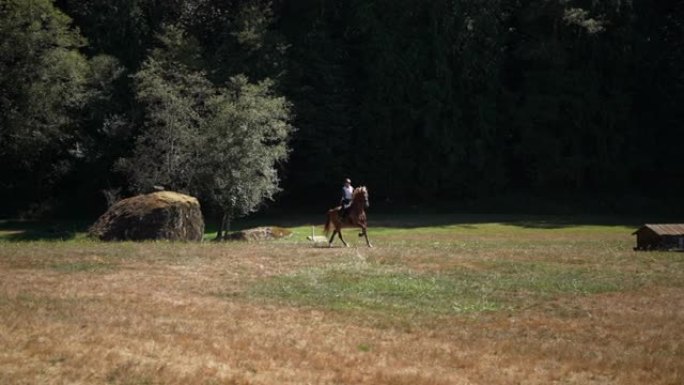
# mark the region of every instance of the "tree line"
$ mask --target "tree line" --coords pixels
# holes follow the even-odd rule
[[[346,0],[0,0],[0,194],[2,215],[44,215],[76,208],[87,214],[97,213],[106,202],[160,185],[198,196],[207,210],[226,218],[245,215],[276,196],[289,203],[334,203],[341,179],[348,176],[369,186],[374,200],[393,202],[454,201],[517,193],[564,197],[609,195],[677,199],[684,185],[684,165],[681,154],[684,137],[684,4],[675,1],[615,0]]]

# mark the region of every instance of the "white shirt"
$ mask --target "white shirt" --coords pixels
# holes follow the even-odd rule
[[[347,185],[343,186],[343,198],[347,200],[351,201],[352,197],[353,189],[352,185],[346,186]]]

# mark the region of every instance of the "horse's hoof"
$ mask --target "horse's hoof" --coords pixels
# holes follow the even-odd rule
[[[364,236],[364,234],[365,233],[361,232],[357,235],[360,237]]]
[[[368,244],[369,249],[370,248],[371,248],[375,247],[371,244]]]

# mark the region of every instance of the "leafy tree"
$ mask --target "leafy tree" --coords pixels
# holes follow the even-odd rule
[[[168,27],[160,39],[164,47],[154,50],[135,76],[136,84],[136,97],[143,107],[145,116],[145,129],[137,139],[133,158],[122,163],[122,167],[130,173],[133,190],[147,191],[154,185],[164,185],[183,191],[190,191],[195,178],[193,161],[197,155],[195,151],[199,148],[200,128],[201,122],[205,117],[204,105],[212,90],[212,86],[203,73],[195,69],[199,54],[196,43],[182,35],[183,31],[175,27]]]
[[[44,200],[52,194],[51,187],[71,171],[73,164],[86,156],[83,148],[89,134],[85,129],[86,114],[95,99],[106,97],[108,84],[120,74],[116,60],[103,56],[89,60],[78,51],[87,43],[78,31],[70,26],[71,19],[54,7],[50,0],[25,1],[21,0],[3,0],[0,5],[0,173],[9,183],[3,186],[7,193],[12,192],[27,200]]]
[[[235,76],[224,86],[214,86],[199,69],[200,63],[196,43],[177,27],[169,27],[161,39],[164,46],[153,51],[136,76],[138,99],[145,108],[146,130],[137,140],[134,156],[124,161],[123,166],[129,171],[133,185],[139,190],[147,190],[151,185],[159,184],[198,196],[208,206],[218,212],[221,219],[217,237],[221,238],[230,225],[231,219],[253,212],[265,199],[271,199],[278,190],[277,164],[286,159],[288,153],[287,140],[291,131],[289,106],[285,99],[274,94],[271,81],[266,80],[252,85],[245,76]]]
[[[115,56],[131,71],[135,71],[146,57],[147,51],[154,43],[155,34],[159,31],[162,25],[176,23],[184,9],[193,8],[192,4],[199,1],[195,0],[56,0],[56,4],[72,17],[88,39],[90,43],[84,49],[88,52],[94,54],[106,53]]]
[[[203,55],[206,60],[206,68],[209,78],[215,82],[227,81],[236,74],[241,73],[253,79],[261,79],[268,78],[277,79],[284,73],[284,56],[287,46],[281,34],[275,27],[276,17],[272,0],[175,0],[185,3],[178,22],[187,31],[198,40],[203,48]]]
[[[285,98],[274,95],[272,82],[267,80],[254,84],[249,83],[245,76],[239,75],[232,78],[225,88],[218,91],[207,103],[209,117],[202,126],[201,152],[197,160],[197,169],[200,174],[198,179],[202,190],[200,194],[218,207],[221,214],[221,220],[217,238],[222,238],[222,230],[230,230],[230,221],[234,218],[243,216],[254,211],[266,200],[270,200],[280,190],[277,165],[286,159],[289,151],[287,143],[292,128],[289,124],[290,116],[290,107]]]

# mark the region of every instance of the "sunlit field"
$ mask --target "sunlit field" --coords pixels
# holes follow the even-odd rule
[[[684,374],[684,252],[633,252],[635,223],[603,218],[571,218],[423,215],[408,215],[371,218],[369,234],[375,248],[369,249],[353,228],[343,232],[351,247],[344,249],[338,239],[332,248],[315,247],[306,239],[315,224],[316,235],[321,235],[321,223],[261,223],[288,226],[293,236],[272,242],[180,243],[103,243],[87,239],[84,234],[61,227],[39,231],[27,224],[0,222],[0,384],[550,384],[683,384]]]

